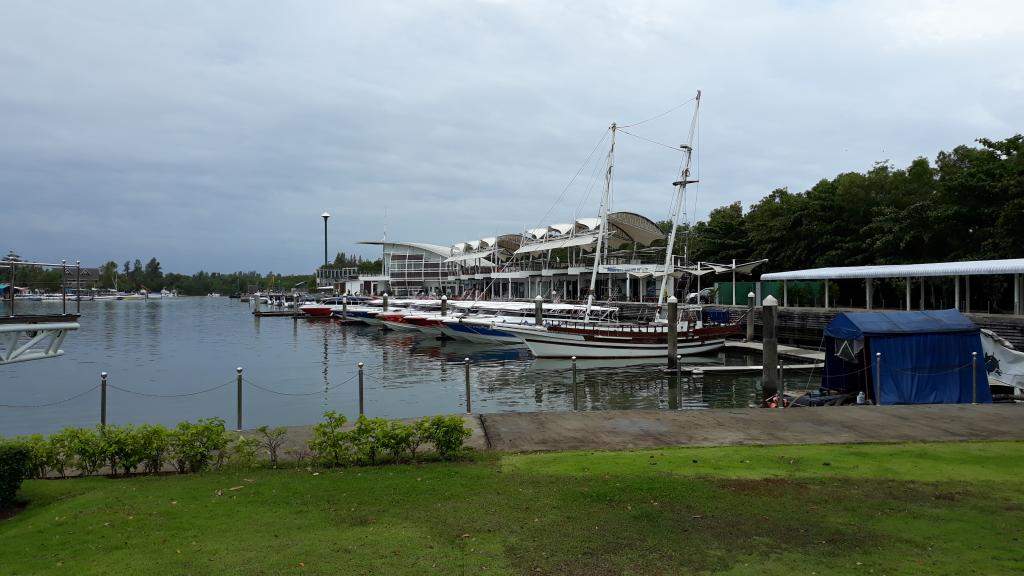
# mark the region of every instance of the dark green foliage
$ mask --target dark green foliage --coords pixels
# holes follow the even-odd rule
[[[401,461],[408,458],[415,460],[419,447],[425,444],[431,445],[439,457],[443,459],[455,457],[461,453],[465,441],[471,434],[459,416],[442,416],[426,417],[411,425],[401,422],[375,418],[371,419],[361,415],[350,430],[344,430],[345,417],[333,411],[325,412],[324,422],[314,425],[313,430],[314,436],[309,445],[319,464],[326,466],[339,466],[353,462],[374,465],[384,453],[394,461]]]
[[[430,442],[440,457],[447,458],[457,455],[462,449],[464,442],[471,435],[471,431],[465,427],[462,418],[458,416],[435,416],[422,419],[427,422],[423,427],[424,439]]]
[[[23,480],[29,476],[32,471],[33,459],[32,448],[26,444],[18,443],[1,443],[0,448],[0,510],[5,509],[13,503],[17,492]]]
[[[864,173],[846,173],[820,181],[802,193],[791,193],[785,189],[776,189],[743,212],[739,202],[712,210],[706,222],[697,222],[690,231],[689,261],[715,262],[766,258],[770,260],[758,273],[818,267],[1017,258],[1024,243],[1024,136],[1016,135],[1001,141],[978,139],[979,147],[962,146],[938,154],[933,167],[926,158],[918,158],[902,170],[882,161]],[[974,292],[975,308],[990,305],[994,310],[1012,305],[1012,289],[997,281],[980,284]],[[835,302],[862,295],[864,285],[836,286],[832,296]],[[899,298],[902,285],[891,283],[882,285],[892,302]],[[952,302],[952,294],[934,294],[935,304]],[[675,253],[682,255],[685,227],[680,232]],[[940,287],[940,292],[953,290],[951,285]]]
[[[216,418],[200,419],[196,422],[181,422],[170,434],[170,446],[175,467],[180,473],[190,472],[195,473],[207,468],[218,454],[224,452],[228,447],[229,439],[225,434],[224,420]]]
[[[319,462],[327,466],[336,466],[346,464],[350,458],[351,450],[348,437],[348,433],[343,430],[343,426],[347,422],[347,418],[343,415],[333,411],[329,411],[324,413],[324,421],[313,426],[313,438],[309,444],[312,451]]]

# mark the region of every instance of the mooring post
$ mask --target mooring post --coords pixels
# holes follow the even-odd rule
[[[388,311],[388,307],[389,299],[388,293],[384,292],[382,296],[383,312],[387,312]]]
[[[66,260],[62,259],[61,264],[62,268],[61,273],[62,304],[62,314],[65,315],[67,314],[66,298],[66,280],[67,276],[66,265]]]
[[[448,308],[448,300],[446,295],[442,295],[440,302],[441,307],[440,312],[441,316],[447,316]]]
[[[747,343],[754,340],[754,309],[756,294],[752,291],[747,294],[747,315],[746,338]]]
[[[573,398],[573,410],[578,412],[578,398],[577,375],[577,357],[572,355],[571,360],[571,374],[572,378]]]
[[[543,299],[541,295],[537,295],[534,300],[535,325],[539,326],[543,324]]]
[[[12,260],[9,264],[10,268],[10,283],[8,291],[8,294],[10,298],[10,306],[9,315],[13,317],[15,314],[15,271],[16,263]]]
[[[779,382],[779,387],[777,408],[784,408],[785,396],[784,364],[784,360],[780,358],[778,366]]]
[[[347,296],[343,296],[342,299],[342,313],[343,311],[342,317],[343,321],[347,321]]]
[[[250,301],[254,303],[254,315],[258,316],[260,312],[261,308],[261,296],[259,292],[258,292],[252,296]]]
[[[678,319],[678,299],[673,295],[667,299],[667,317],[668,325],[667,344],[668,348],[667,350],[668,370],[676,370],[678,367],[677,361]]]
[[[470,360],[467,356],[464,360],[465,382],[466,408],[466,414],[472,414],[471,401],[470,374]]]
[[[80,313],[81,291],[81,272],[80,261],[76,260],[76,313]]]
[[[765,399],[770,398],[778,393],[778,374],[777,370],[778,359],[777,323],[778,300],[769,294],[762,302],[762,320],[763,324],[762,343],[763,350],[762,369],[762,394]]]
[[[977,403],[977,351],[972,352],[972,362],[971,364],[972,368],[972,405]]]
[[[101,382],[100,386],[101,390],[101,409],[100,420],[101,426],[106,426],[107,418],[107,379],[108,375],[107,372],[101,372]]]
[[[243,415],[243,367],[236,367],[236,431],[242,431]]]
[[[876,370],[875,385],[876,405],[881,405],[881,396],[880,392],[881,388],[881,366],[882,356],[881,352],[876,352]]]
[[[359,415],[364,415],[364,363],[360,362],[357,364],[358,368],[358,393]]]

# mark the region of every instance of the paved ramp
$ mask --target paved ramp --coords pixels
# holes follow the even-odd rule
[[[722,409],[679,411],[632,410],[628,411],[553,412],[484,414],[480,418],[490,448],[503,451],[610,450],[675,446],[718,446],[729,445],[849,443],[913,441],[1024,440],[1024,405],[1015,404],[967,405],[861,406],[776,409]]]

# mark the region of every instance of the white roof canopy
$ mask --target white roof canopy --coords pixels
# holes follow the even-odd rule
[[[703,262],[702,265],[711,267],[716,273],[722,273],[734,271],[743,274],[750,274],[754,268],[768,261],[767,259],[763,259],[744,263],[726,264]],[[690,272],[691,274],[700,275],[695,272]]]
[[[514,254],[519,254],[543,251],[569,247],[584,246],[588,246],[595,243],[597,239],[597,233],[585,234],[525,244],[516,250]]]
[[[1008,259],[1004,260],[992,260],[894,265],[831,267],[763,274],[760,280],[795,280],[887,278],[908,278],[921,277],[1002,274],[1015,274],[1024,273],[1024,259]]]

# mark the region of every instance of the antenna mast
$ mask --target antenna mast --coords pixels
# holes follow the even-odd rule
[[[680,179],[672,184],[676,187],[676,196],[673,206],[671,221],[671,229],[666,250],[664,273],[658,299],[658,308],[660,309],[666,297],[666,291],[670,274],[674,272],[673,257],[673,252],[679,216],[685,201],[685,189],[688,184],[697,182],[697,180],[689,180],[692,154],[693,150],[692,146],[699,109],[701,94],[699,89],[697,93],[694,113],[691,123],[687,145],[680,146],[686,155]],[[684,265],[688,256],[688,245],[684,249]],[[669,319],[669,321],[677,321],[677,319]]]

